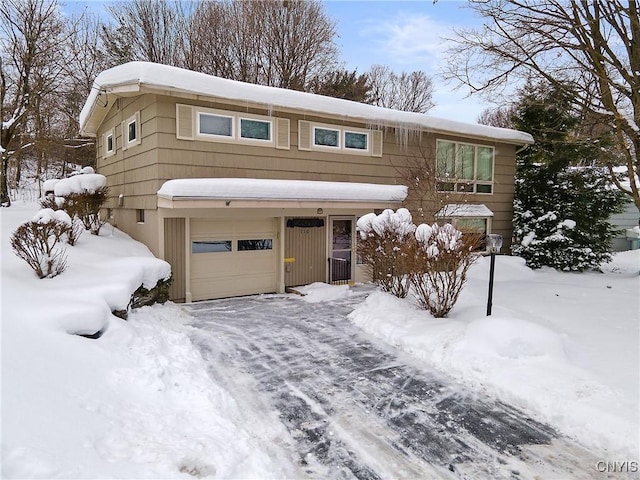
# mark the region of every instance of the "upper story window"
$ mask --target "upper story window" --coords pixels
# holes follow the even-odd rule
[[[240,138],[245,139],[256,140],[270,142],[272,141],[272,122],[267,120],[263,120],[247,118],[241,118],[239,119],[240,125]]]
[[[104,156],[107,157],[113,155],[115,152],[115,143],[114,130],[113,128],[104,134]]]
[[[359,150],[368,151],[368,139],[369,135],[368,133],[348,131],[344,130],[344,145],[345,149],[354,149]]]
[[[437,140],[437,154],[438,191],[453,191],[466,193],[493,194],[494,164],[494,147],[440,140]]]
[[[382,150],[383,132],[378,130],[361,129],[352,127],[341,127],[333,125],[316,123],[300,120],[298,123],[298,150],[313,150],[324,151],[331,150],[337,153],[345,153],[374,156],[382,156]]]
[[[289,149],[289,119],[275,118],[258,115],[177,104],[176,130],[178,139],[193,139],[220,142],[250,144],[275,147],[282,149]]]
[[[318,127],[314,127],[313,130],[314,133],[313,138],[314,146],[321,147],[340,148],[340,130]]]
[[[208,113],[198,112],[198,133],[201,135],[209,135],[233,138],[234,134],[234,130],[233,126],[234,122],[234,118],[230,116],[226,116]]]
[[[133,146],[141,144],[141,133],[140,116],[140,112],[136,112],[135,114],[130,117],[122,124],[123,140],[123,151]]]

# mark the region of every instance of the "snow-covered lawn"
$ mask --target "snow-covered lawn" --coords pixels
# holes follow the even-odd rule
[[[146,307],[131,314],[127,322],[110,315],[111,309],[124,307],[132,290],[141,283],[150,284],[165,274],[165,263],[153,259],[147,248],[107,225],[97,237],[84,232],[76,246],[68,248],[68,269],[58,277],[40,280],[10,249],[9,236],[18,224],[34,216],[37,205],[15,203],[10,209],[1,209],[2,373],[2,478],[190,478],[204,476],[223,478],[278,478],[299,476],[294,457],[278,446],[286,443],[287,430],[264,412],[244,412],[228,392],[210,378],[204,361],[189,339],[191,318],[177,305]],[[350,317],[359,326],[422,359],[428,367],[440,369],[525,409],[587,445],[610,450],[612,460],[638,460],[639,285],[640,252],[620,253],[604,273],[567,274],[548,270],[530,271],[517,258],[501,257],[497,261],[493,316],[485,318],[488,259],[483,259],[472,269],[470,281],[450,318],[437,320],[412,306],[412,302],[374,292]],[[313,285],[304,289],[310,301],[323,302],[349,294],[347,288]],[[106,330],[99,340],[86,339],[72,333],[91,333]]]
[[[563,273],[550,269],[530,270],[519,257],[497,256],[492,317],[486,317],[489,258],[483,258],[471,268],[469,281],[449,319],[436,319],[415,307],[409,299],[402,300],[377,291],[350,315],[351,320],[370,333],[425,361],[432,366],[530,412],[535,416],[589,446],[610,451],[612,457],[638,461],[639,424],[640,314],[640,250],[618,253],[613,262],[603,267],[604,273]]]
[[[246,417],[226,391],[211,381],[201,357],[188,338],[189,318],[178,305],[146,307],[136,311],[125,321],[111,315],[111,309],[126,307],[131,292],[142,283],[151,286],[168,271],[165,262],[154,259],[146,247],[107,225],[98,238],[85,231],[75,246],[68,248],[68,269],[53,279],[39,279],[27,264],[13,254],[8,241],[13,230],[21,223],[34,217],[37,205],[16,203],[10,208],[1,210],[2,328],[1,333],[2,399],[2,478],[192,478],[196,476],[226,478],[294,477],[286,461],[275,461],[244,424]],[[91,333],[107,328],[100,340],[87,339],[71,333]],[[262,440],[280,432],[262,432]]]

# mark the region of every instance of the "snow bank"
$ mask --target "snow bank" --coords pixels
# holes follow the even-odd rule
[[[296,290],[303,295],[302,299],[307,302],[312,303],[316,303],[334,300],[349,297],[349,285],[331,285],[320,282],[316,282],[309,285],[298,287],[296,287]]]
[[[63,197],[75,193],[81,193],[85,191],[91,194],[95,193],[97,189],[106,186],[106,177],[102,175],[93,173],[86,173],[69,177],[58,181],[54,186],[54,194],[59,197]]]
[[[82,235],[77,245],[68,248],[68,269],[55,279],[40,280],[11,251],[8,242],[12,230],[35,213],[37,206],[14,203],[10,209],[2,209],[2,307],[2,478],[162,478],[167,479],[203,477],[228,478],[281,478],[297,476],[285,465],[275,465],[244,423],[244,416],[228,393],[211,380],[204,362],[190,340],[189,317],[176,305],[147,307],[131,312],[128,322],[111,315],[111,308],[125,308],[133,290],[142,284],[148,288],[169,274],[168,263],[154,258],[146,247],[120,232],[105,226],[100,236]],[[92,334],[99,330],[105,331],[101,338],[93,341],[70,333]]]
[[[640,423],[639,418],[640,360],[638,303],[640,250],[616,255],[608,273],[563,273],[550,269],[532,271],[525,266],[523,260],[515,257],[497,256],[492,317],[485,317],[489,263],[489,258],[482,258],[470,270],[468,284],[449,319],[436,319],[416,307],[410,298],[401,300],[382,292],[374,293],[350,315],[351,321],[370,333],[426,362],[430,366],[512,403],[587,445],[625,458],[638,454]]]

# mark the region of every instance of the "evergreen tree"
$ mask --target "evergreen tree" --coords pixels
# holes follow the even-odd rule
[[[610,244],[615,232],[608,222],[609,215],[621,211],[624,195],[612,185],[607,170],[596,167],[572,167],[576,164],[596,165],[599,154],[609,140],[605,133],[598,139],[578,140],[571,134],[580,124],[580,117],[572,112],[572,99],[545,83],[527,87],[512,117],[514,128],[531,133],[536,142],[518,156],[514,201],[514,232],[513,253],[524,258],[531,268],[547,266],[563,270],[580,271],[591,268],[597,269],[602,263],[610,260]]]
[[[350,100],[358,102],[366,103],[371,87],[368,83],[368,77],[364,74],[358,75],[356,70],[352,71],[344,70],[336,70],[323,77],[315,77],[309,84],[308,91],[322,95]]]

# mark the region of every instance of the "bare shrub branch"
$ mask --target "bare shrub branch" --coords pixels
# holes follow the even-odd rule
[[[410,273],[410,279],[417,302],[423,308],[427,310],[436,318],[446,317],[455,305],[466,282],[468,270],[478,257],[477,248],[481,240],[481,235],[469,233],[464,234],[450,224],[439,225],[435,224],[431,226],[423,224],[417,227],[415,234],[415,241],[407,244],[407,256],[412,259],[412,267]]]
[[[51,218],[47,221],[41,221],[33,220],[22,224],[12,235],[10,242],[14,253],[28,264],[40,278],[52,278],[63,272],[66,267],[66,251],[61,245],[63,238],[69,234],[73,227],[70,223]]]

